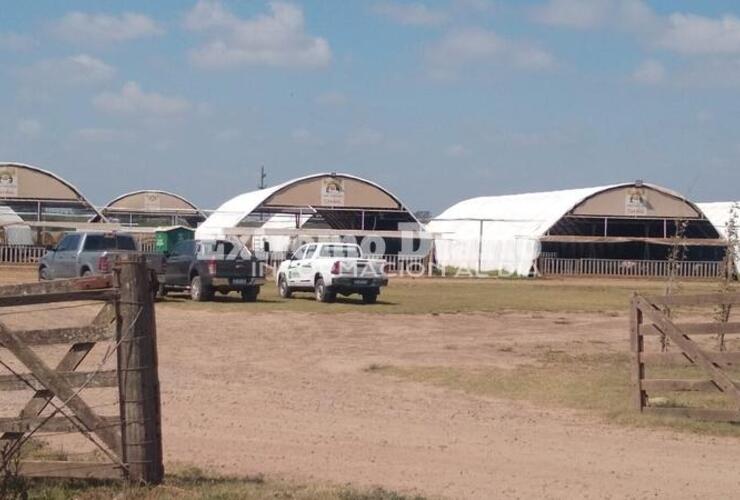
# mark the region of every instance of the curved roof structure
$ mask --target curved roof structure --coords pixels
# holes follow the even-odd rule
[[[150,190],[139,190],[123,194],[110,201],[102,210],[107,211],[144,212],[172,212],[193,213],[202,214],[199,208],[187,199],[177,194],[162,190]]]
[[[664,218],[705,219],[701,209],[677,192],[656,185],[633,182],[578,189],[510,195],[480,197],[462,201],[450,207],[428,224],[427,229],[434,234],[438,260],[442,264],[484,270],[505,270],[523,275],[527,274],[539,250],[539,240],[567,215],[579,217]],[[630,198],[631,190],[642,190],[643,194],[636,192],[634,202]]]
[[[236,227],[248,216],[258,210],[266,210],[272,213],[315,213],[323,209],[330,210],[381,210],[405,212],[413,222],[419,223],[398,197],[378,184],[363,178],[343,173],[317,173],[288,181],[271,187],[242,194],[226,202],[213,212],[197,230],[196,237],[219,235],[222,229]]]
[[[78,189],[66,180],[51,172],[31,165],[13,162],[0,162],[0,199],[34,199],[79,201],[94,209],[94,207]]]
[[[25,221],[29,218],[36,220],[40,214],[43,221],[45,217],[52,217],[56,219],[67,216],[79,217],[101,216],[93,204],[72,184],[52,172],[26,164],[14,162],[0,162],[0,203],[12,208],[31,203],[42,203],[41,213],[26,214],[23,210],[19,214]]]

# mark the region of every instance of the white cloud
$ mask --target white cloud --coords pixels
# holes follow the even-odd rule
[[[725,57],[720,58],[715,57],[707,60],[702,59],[694,61],[683,68],[670,80],[679,87],[688,88],[740,88],[740,59],[736,57],[729,58]]]
[[[116,72],[115,68],[96,58],[85,54],[81,54],[59,59],[48,59],[40,61],[20,70],[19,74],[27,83],[36,86],[47,86],[59,84],[68,85],[83,85],[94,84],[107,81],[113,78]]]
[[[78,139],[82,141],[94,143],[107,143],[130,139],[132,135],[131,132],[123,130],[106,128],[83,128],[77,130],[74,135]]]
[[[445,149],[445,153],[448,157],[455,158],[462,158],[468,156],[470,152],[467,148],[462,145],[458,144],[454,144],[449,146]]]
[[[330,91],[322,94],[316,97],[315,102],[318,104],[326,106],[333,106],[337,107],[344,106],[348,100],[345,94],[335,91]]]
[[[531,9],[531,17],[537,22],[544,24],[584,30],[601,28],[606,26],[633,32],[649,33],[658,29],[659,18],[644,0],[549,0]]]
[[[659,46],[684,54],[740,54],[740,18],[730,15],[726,15],[716,19],[691,14],[673,13],[668,18],[668,24],[658,41]]]
[[[382,132],[369,128],[361,128],[361,129],[354,131],[347,136],[347,144],[352,147],[373,146],[378,145],[383,141],[384,137]]]
[[[439,10],[432,9],[424,4],[416,2],[410,3],[383,2],[375,6],[375,11],[397,23],[406,25],[429,26],[435,26],[443,24],[448,20],[448,16],[446,12]]]
[[[467,29],[448,33],[440,40],[426,48],[426,59],[433,76],[448,78],[454,76],[463,66],[478,67],[484,67],[501,64],[512,67],[529,70],[539,70],[551,68],[556,64],[552,55],[543,49],[523,42],[512,40],[502,37],[491,31],[480,29]]]
[[[235,140],[239,138],[242,134],[239,129],[231,128],[220,130],[215,133],[214,136],[217,141],[226,142],[230,142]]]
[[[323,141],[308,130],[304,128],[296,128],[291,133],[291,137],[294,142],[306,146],[314,146],[323,144]]]
[[[34,119],[23,119],[18,121],[17,126],[17,132],[21,135],[27,137],[36,137],[41,133],[42,129],[40,122]]]
[[[103,92],[93,98],[93,105],[99,110],[113,114],[132,115],[168,115],[180,113],[189,110],[191,106],[189,102],[183,98],[166,96],[158,93],[147,93],[142,90],[138,83],[132,81],[126,83],[119,92]]]
[[[636,68],[632,75],[632,80],[637,83],[651,85],[655,85],[664,82],[666,78],[666,71],[664,66],[658,61],[650,59],[643,62]]]
[[[546,3],[535,7],[532,10],[533,18],[537,21],[544,24],[569,27],[581,29],[588,29],[600,26],[607,18],[611,5],[610,0],[551,0]]]
[[[103,14],[91,14],[80,12],[72,12],[65,15],[52,26],[52,34],[63,40],[79,43],[101,43],[120,42],[160,35],[165,32],[155,21],[146,15],[135,13],[124,13],[119,16]]]
[[[638,33],[644,41],[651,45],[686,55],[714,54],[740,54],[740,17],[728,14],[716,18],[677,12],[667,15],[659,15],[643,0],[549,0],[531,9],[532,18],[540,23],[577,29],[594,29],[609,27]]]
[[[36,43],[34,39],[28,36],[10,32],[0,33],[0,50],[9,51],[20,52],[29,50],[35,47]]]
[[[300,7],[290,3],[278,2],[269,3],[269,13],[256,16],[250,19],[240,19],[227,10],[219,0],[199,0],[192,10],[185,16],[184,25],[187,29],[206,33],[208,40],[204,45],[190,52],[191,61],[197,66],[205,68],[225,68],[250,65],[259,65],[290,68],[319,68],[327,66],[331,60],[331,51],[328,43],[324,38],[306,34],[303,12]]]

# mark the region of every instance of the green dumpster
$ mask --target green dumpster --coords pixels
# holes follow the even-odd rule
[[[190,240],[194,238],[194,230],[192,229],[180,226],[158,229],[155,233],[155,249],[158,253],[169,254],[178,242],[186,240]]]

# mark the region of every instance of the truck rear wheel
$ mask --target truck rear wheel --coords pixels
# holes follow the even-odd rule
[[[315,286],[315,296],[317,301],[326,303],[333,302],[336,298],[336,294],[325,285],[324,279],[320,277],[316,279]]]
[[[251,287],[241,290],[241,297],[244,302],[256,302],[260,291],[260,286],[254,286],[256,287]]]
[[[190,290],[190,296],[193,301],[201,302],[211,300],[213,294],[213,290],[209,287],[203,284],[200,276],[196,275],[191,279]]]
[[[286,299],[292,297],[292,293],[289,287],[286,279],[284,275],[280,275],[278,282],[278,289],[280,297]]]
[[[368,304],[374,304],[377,302],[377,298],[379,294],[379,290],[375,289],[370,290],[362,292],[363,303]]]

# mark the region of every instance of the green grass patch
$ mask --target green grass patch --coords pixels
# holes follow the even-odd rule
[[[226,296],[216,296],[215,301],[207,303],[193,303],[183,295],[174,295],[159,303],[162,307],[181,307],[219,311],[288,311],[322,313],[362,312],[384,314],[416,314],[512,311],[589,312],[627,311],[632,292],[636,290],[645,293],[662,293],[663,283],[640,280],[579,280],[446,279],[425,278],[416,280],[406,279],[391,279],[390,285],[382,290],[378,303],[373,305],[363,305],[358,295],[347,298],[340,297],[334,304],[317,303],[310,293],[296,293],[293,299],[281,299],[273,282],[263,286],[258,302],[245,304],[233,293]],[[684,293],[713,291],[715,285],[711,283],[697,282],[684,285]]]
[[[163,485],[148,487],[128,487],[116,482],[101,482],[76,480],[54,481],[29,481],[28,498],[43,500],[106,500],[112,498],[124,498],[128,500],[154,500],[177,499],[219,500],[268,500],[281,499],[304,500],[424,500],[424,497],[413,495],[409,496],[380,488],[360,489],[347,486],[337,486],[297,485],[289,482],[266,480],[263,476],[247,477],[223,477],[210,475],[196,468],[187,468],[167,477]]]
[[[527,401],[547,406],[577,409],[603,417],[609,422],[633,426],[659,427],[715,435],[740,437],[740,425],[728,423],[704,422],[678,417],[669,417],[641,414],[632,409],[628,354],[572,355],[558,351],[550,351],[542,356],[536,364],[526,365],[511,369],[495,368],[415,367],[381,366],[368,371],[397,377],[406,380],[463,391],[472,395]],[[719,393],[672,392],[655,395],[661,406],[732,409],[731,400]],[[696,368],[660,366],[649,371],[650,378],[703,378]],[[737,373],[733,373],[735,379],[740,379]]]

